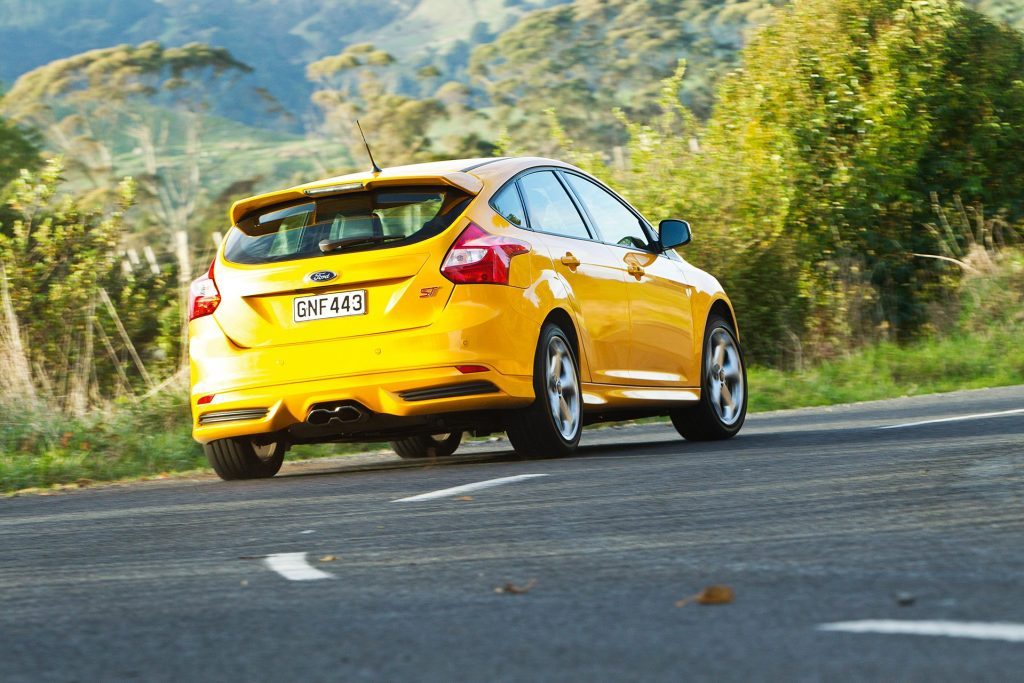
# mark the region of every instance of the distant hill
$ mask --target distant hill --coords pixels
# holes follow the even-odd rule
[[[0,83],[12,83],[19,75],[43,64],[93,48],[156,40],[172,46],[197,41],[224,47],[255,69],[255,78],[296,115],[308,112],[311,87],[303,73],[307,64],[357,43],[370,42],[398,57],[399,83],[412,83],[419,68],[432,64],[441,74],[440,81],[471,81],[467,69],[474,50],[510,34],[492,54],[526,40],[540,44],[564,34],[537,35],[546,19],[575,15],[597,28],[600,35],[580,35],[569,30],[564,36],[590,40],[590,47],[608,47],[621,56],[625,35],[640,43],[644,61],[662,69],[680,57],[690,58],[692,79],[696,79],[691,103],[704,110],[708,105],[712,81],[740,46],[743,29],[765,21],[764,7],[784,0],[489,0],[251,0],[220,0],[211,3],[192,0],[0,0]],[[968,4],[1024,29],[1024,0],[968,0]],[[572,5],[570,15],[553,13],[550,8]],[[552,47],[564,51],[568,46],[554,41]],[[509,66],[517,69],[514,55]]]
[[[436,62],[444,70],[456,72],[465,66],[472,45],[486,41],[530,11],[558,4],[566,0],[363,0],[219,0],[205,3],[185,0],[0,0],[0,81],[10,84],[21,74],[54,60],[95,48],[155,40],[171,46],[197,41],[229,49],[236,57],[253,67],[262,83],[291,110],[300,113],[307,108],[310,89],[304,74],[306,64],[360,42],[372,42],[401,58],[415,55],[415,62]]]
[[[1024,30],[1024,0],[967,0],[967,4],[995,18],[1005,22],[1019,29]]]

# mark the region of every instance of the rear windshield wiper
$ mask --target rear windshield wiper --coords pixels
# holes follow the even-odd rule
[[[356,237],[344,238],[331,240],[327,239],[319,241],[319,248],[324,254],[332,252],[342,250],[347,248],[386,243],[386,242],[407,239],[403,234],[402,236]]]

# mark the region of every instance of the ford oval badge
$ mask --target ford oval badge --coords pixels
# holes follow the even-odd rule
[[[316,283],[322,283],[330,281],[338,277],[338,276],[335,272],[328,270],[324,270],[318,271],[312,273],[307,276],[310,281]]]

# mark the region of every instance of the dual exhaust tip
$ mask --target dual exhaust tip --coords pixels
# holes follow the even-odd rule
[[[308,424],[316,426],[327,426],[333,424],[350,424],[362,421],[368,414],[365,410],[353,405],[348,404],[329,407],[322,407],[314,408],[309,414],[306,420]]]

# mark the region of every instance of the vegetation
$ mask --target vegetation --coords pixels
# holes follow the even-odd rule
[[[0,80],[12,82],[20,75],[47,63],[100,47],[156,40],[167,45],[181,45],[197,40],[218,44],[255,69],[274,96],[302,118],[311,90],[303,76],[306,65],[355,44],[370,42],[399,57],[403,61],[402,78],[404,87],[415,88],[418,69],[429,64],[441,70],[449,80],[463,76],[472,46],[489,38],[532,10],[565,0],[390,0],[376,3],[348,0],[312,3],[289,0],[225,0],[217,3],[147,2],[96,0],[3,0],[0,4],[0,44],[22,47],[6,51],[0,66]],[[257,112],[233,112],[234,99],[221,110],[252,126],[264,119]]]
[[[39,147],[34,135],[29,131],[13,124],[5,119],[0,118],[0,187],[5,186],[17,177],[21,169],[35,169],[39,162]]]
[[[95,483],[202,471],[208,467],[203,451],[191,438],[191,423],[184,417],[189,411],[187,393],[183,386],[154,393],[140,401],[119,400],[108,405],[106,410],[77,416],[58,413],[28,406],[5,406],[0,426],[0,493],[86,486]],[[322,457],[385,448],[386,444],[332,445],[298,447],[288,455],[289,459]]]
[[[571,137],[604,147],[623,142],[623,128],[612,112],[616,107],[633,117],[649,117],[657,98],[659,81],[671,74],[678,59],[685,58],[691,64],[691,75],[681,87],[679,95],[700,116],[706,116],[712,105],[714,85],[718,77],[734,66],[747,29],[770,19],[774,6],[783,4],[783,0],[750,0],[728,3],[717,0],[685,0],[677,3],[654,0],[576,0],[568,4],[533,13],[490,43],[474,50],[469,71],[486,93],[499,119],[513,130],[512,143],[546,152],[544,119],[527,117],[523,112],[541,112],[550,108],[558,111],[559,121]]]
[[[792,371],[756,367],[751,374],[751,409],[768,410],[881,399],[900,396],[1017,384],[1024,378],[1024,345],[1019,344],[1024,335],[1024,252],[1018,249],[994,252],[974,242],[963,262],[969,270],[958,291],[959,315],[955,320],[946,321],[945,329],[935,331],[914,343],[903,345],[887,342],[867,347],[857,352]]]
[[[1021,381],[1024,369],[1017,339],[1024,330],[1021,230],[1024,216],[1024,43],[1024,11],[1015,0],[685,0],[399,0],[374,5],[338,0],[318,7],[274,0],[152,4],[0,1],[0,42],[26,47],[0,65],[0,74],[13,82],[0,104],[0,485],[11,488],[185,470],[203,465],[199,450],[187,435],[181,297],[191,275],[207,268],[230,202],[242,195],[363,165],[364,153],[351,121],[359,117],[382,165],[495,153],[551,154],[574,161],[619,189],[652,220],[678,215],[692,221],[697,238],[685,258],[719,275],[735,302],[752,370],[753,408],[768,409]],[[191,42],[199,33],[217,45]]]
[[[683,215],[694,221],[699,237],[687,255],[721,276],[740,312],[740,323],[760,331],[747,345],[752,358],[762,363],[785,364],[803,352],[820,358],[875,340],[911,338],[927,326],[930,305],[946,296],[960,273],[936,258],[946,237],[929,224],[936,220],[932,196],[950,204],[961,200],[1013,224],[1023,217],[1024,132],[1015,122],[1024,118],[1024,44],[1019,33],[996,24],[953,0],[918,3],[901,0],[805,0],[782,11],[743,51],[744,65],[721,82],[716,110],[705,127],[679,100],[683,70],[663,83],[660,112],[649,124],[619,112],[630,136],[623,164],[607,164],[604,156],[583,150],[557,129],[565,153],[622,188],[649,216]]]

